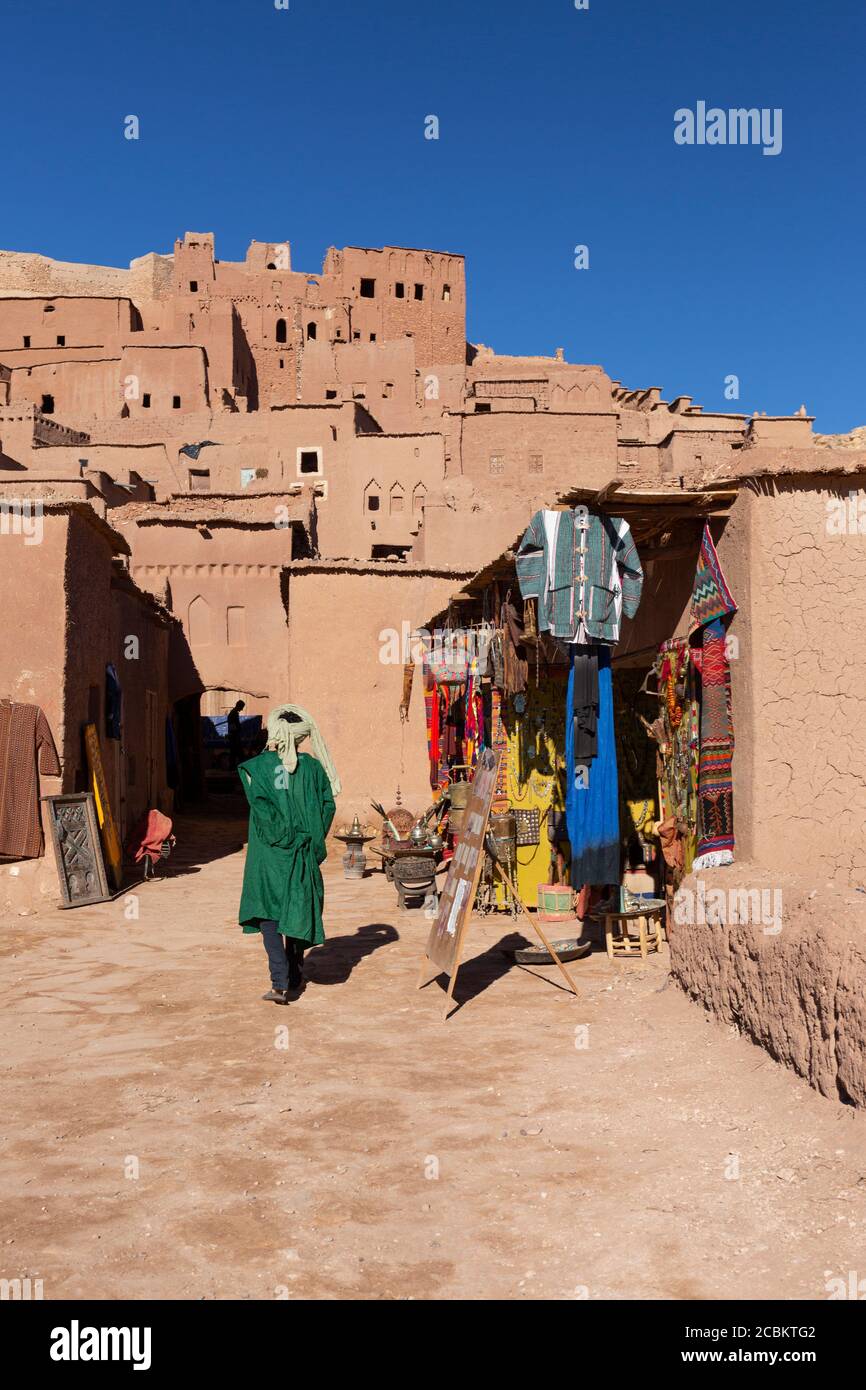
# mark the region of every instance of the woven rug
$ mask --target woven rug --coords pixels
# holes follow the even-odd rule
[[[692,870],[700,870],[733,862],[734,838],[733,813],[732,766],[734,739],[731,704],[730,671],[726,649],[725,631],[721,619],[714,619],[703,628],[702,685],[698,779],[698,846]]]

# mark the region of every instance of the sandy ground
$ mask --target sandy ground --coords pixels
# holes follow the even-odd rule
[[[138,920],[119,902],[2,923],[2,1256],[0,1276],[42,1278],[45,1297],[140,1298],[581,1299],[827,1298],[831,1278],[866,1277],[866,1115],[822,1098],[743,1039],[709,1020],[668,981],[666,956],[610,963],[602,952],[573,965],[579,1000],[558,986],[555,971],[511,968],[495,944],[513,930],[508,918],[478,919],[471,928],[453,1016],[442,1024],[442,981],[415,989],[428,925],[419,911],[398,912],[395,890],[377,873],[361,883],[344,883],[336,851],[326,869],[326,944],[308,957],[306,992],[286,1009],[259,1001],[268,984],[264,948],[234,925],[243,864],[243,823],[204,819],[180,825],[181,848],[168,879],[138,889]]]

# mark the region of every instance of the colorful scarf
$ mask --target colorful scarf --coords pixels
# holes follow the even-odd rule
[[[690,633],[694,634],[708,623],[734,614],[738,609],[725,579],[707,522],[705,522],[692,594]]]

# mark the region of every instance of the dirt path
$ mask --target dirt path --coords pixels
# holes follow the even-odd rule
[[[821,1098],[743,1039],[709,1021],[668,982],[665,957],[609,963],[603,954],[574,964],[581,998],[506,964],[494,947],[510,925],[490,918],[473,925],[457,995],[465,1003],[443,1026],[441,987],[415,988],[427,925],[420,912],[398,913],[394,890],[378,874],[357,885],[343,882],[337,854],[327,868],[326,946],[309,956],[307,992],[286,1010],[259,1001],[268,983],[262,946],[233,925],[242,871],[241,826],[203,820],[182,830],[187,859],[169,880],[140,889],[138,920],[125,920],[123,902],[7,922],[2,925],[2,1277],[42,1278],[46,1297],[316,1298],[826,1298],[830,1278],[866,1277],[866,1116]]]

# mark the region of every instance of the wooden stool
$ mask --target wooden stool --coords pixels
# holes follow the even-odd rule
[[[639,955],[646,959],[650,949],[660,951],[662,940],[662,915],[665,909],[663,904],[656,906],[649,905],[624,911],[603,911],[597,915],[603,919],[607,955],[611,960],[616,955]],[[633,922],[637,924],[639,936],[636,942],[629,936],[628,925]],[[614,931],[618,923],[618,931]]]

